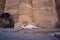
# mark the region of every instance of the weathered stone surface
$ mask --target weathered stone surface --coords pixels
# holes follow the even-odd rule
[[[48,7],[53,7],[54,5],[52,0],[33,0],[33,4],[34,8],[39,8],[37,9],[42,8],[45,7],[43,8]]]
[[[6,0],[0,0],[0,3],[6,4],[5,3]]]
[[[14,20],[16,20],[15,22],[17,21],[20,20],[20,18],[22,15],[28,15],[28,16],[31,16],[33,18],[33,20],[31,19],[32,21],[35,22],[37,26],[42,28],[53,28],[56,22],[58,22],[57,14],[55,9],[55,6],[54,6],[55,5],[54,2],[53,2],[54,0],[8,0],[6,2],[5,12],[9,12],[10,14],[15,16],[15,15],[18,15],[18,17],[14,17]],[[19,19],[17,20],[17,18]],[[21,18],[22,20],[23,18]],[[26,18],[28,18],[26,17]],[[19,18],[18,17],[19,17]]]
[[[7,12],[11,14],[11,15],[15,15],[18,14],[18,10],[16,9],[12,9],[14,10],[8,10],[4,11]]]
[[[55,6],[53,5],[55,5],[53,0],[33,0],[33,10],[34,16],[34,20],[37,24],[39,26],[42,28],[53,28],[56,22],[58,22],[57,14],[55,8]]]
[[[19,7],[19,4],[12,4],[10,5],[6,5],[6,9],[4,10],[10,10],[17,9],[18,11]]]
[[[5,5],[5,0],[0,0],[0,16],[2,12],[3,14]],[[2,19],[0,17],[0,27],[1,27],[5,26],[2,24]]]
[[[45,27],[46,28],[46,27],[50,27],[51,28],[51,27],[54,27],[55,23],[58,22],[58,19],[57,19],[57,14],[55,13],[55,9],[54,8],[45,8],[45,9],[34,9],[34,21],[38,24],[38,26],[40,26],[40,27]],[[50,27],[50,26],[52,26]]]
[[[29,23],[33,22],[33,20],[31,16],[27,15],[19,15],[19,19],[18,22],[25,23],[23,22]]]
[[[15,3],[19,3],[19,0],[6,0],[6,5],[7,5]]]
[[[22,5],[21,3],[19,7],[20,9],[19,14],[23,14],[32,16],[32,6],[28,4],[24,3],[22,3]]]
[[[5,4],[5,0],[0,0],[0,13],[3,13],[4,11]]]
[[[14,24],[18,22],[19,15],[13,15],[14,23]]]

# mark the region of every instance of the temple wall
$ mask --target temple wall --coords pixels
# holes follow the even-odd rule
[[[57,12],[56,11],[55,6],[56,8],[54,0],[6,0],[5,11],[5,12],[9,12],[14,18],[13,18],[15,23],[22,21],[19,19],[24,19],[20,17],[23,15],[27,15],[29,18],[26,17],[26,19],[27,19],[31,18],[32,22],[36,23],[37,26],[43,28],[53,28],[54,27],[56,22],[58,22]]]
[[[58,22],[57,12],[56,11],[55,6],[56,8],[55,1],[53,0],[33,0],[33,8],[34,16],[35,20],[34,18],[35,21],[38,25],[39,26],[43,28],[48,28],[46,27],[50,28],[53,28],[54,27],[56,22]]]
[[[19,11],[18,13],[19,9],[19,0],[6,0],[5,11],[3,12],[7,12],[11,14],[9,15],[12,15],[15,23],[16,21],[17,23],[18,15]]]
[[[4,12],[5,2],[7,0],[0,0],[0,15]],[[0,28],[2,25],[2,19],[0,17]]]
[[[0,14],[4,12],[5,2],[7,0],[0,0]]]

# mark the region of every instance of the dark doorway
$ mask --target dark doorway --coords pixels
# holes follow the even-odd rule
[[[59,20],[60,22],[60,0],[55,0],[56,8]]]
[[[14,22],[12,16],[8,13],[2,13],[1,16],[0,16],[3,21],[2,22],[3,26],[4,24],[3,28],[14,28]]]
[[[56,23],[56,28],[60,28],[60,0],[55,0],[56,8],[57,13],[59,21],[59,22]]]

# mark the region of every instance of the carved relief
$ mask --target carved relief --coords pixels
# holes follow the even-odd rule
[[[6,7],[5,13],[6,12],[12,13],[10,14],[15,16],[16,15],[20,16],[19,17],[20,18],[16,21],[21,20],[21,18],[23,21],[24,16],[23,17],[23,19],[22,17],[22,15],[27,15],[25,18],[27,20],[28,19],[29,22],[29,19],[31,23],[31,21],[35,21],[34,22],[40,27],[48,28],[47,27],[53,28],[55,23],[58,21],[57,14],[55,10],[54,3],[53,5],[53,0],[15,0],[17,1],[13,0],[14,1],[10,0],[5,1],[7,2]],[[15,20],[18,18],[16,17],[14,17],[14,21]],[[34,20],[30,19],[30,18],[32,17],[33,19]],[[28,18],[26,17],[30,17]],[[19,22],[20,22],[21,21],[19,21]]]
[[[42,8],[45,7],[43,8],[48,7],[53,7],[53,1],[51,0],[34,0],[33,3],[34,8]]]
[[[17,3],[19,3],[19,0],[6,0],[6,5]]]
[[[6,10],[10,10],[17,9],[18,11],[19,7],[19,4],[14,4],[10,5],[6,5]]]

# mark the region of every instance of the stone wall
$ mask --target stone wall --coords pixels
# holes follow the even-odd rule
[[[4,12],[5,2],[7,0],[0,0],[0,14]]]
[[[43,28],[53,28],[56,22],[58,22],[57,14],[56,11],[55,6],[56,8],[54,0],[6,0],[5,11],[5,12],[9,12],[14,18],[13,18],[15,22],[15,23],[19,21],[19,20],[23,18],[21,18],[22,15],[26,15],[30,17],[31,18],[33,18],[31,20],[35,23],[36,23],[37,26]],[[27,17],[26,18],[27,20]]]
[[[33,0],[33,9],[35,20],[35,21],[38,25],[39,26],[45,28],[47,27],[50,28],[54,27],[55,23],[58,22],[57,14],[56,11],[55,6],[56,8],[55,3],[55,1],[53,0]]]
[[[19,9],[19,0],[6,0],[5,11],[3,12],[7,12],[11,14],[9,15],[12,15],[15,22],[17,22],[18,16],[19,11],[18,13]]]
[[[55,0],[57,12],[58,14],[59,20],[60,22],[60,0]]]
[[[0,0],[0,15],[4,12],[5,2],[7,0]],[[2,19],[0,17],[0,27],[4,26],[2,24]]]
[[[6,0],[5,11],[5,12],[9,12],[14,18],[13,18],[16,24],[17,21],[18,23],[18,17],[20,20],[19,15],[27,15],[32,16],[32,7],[30,6],[32,6],[31,2],[33,1],[30,0]]]

